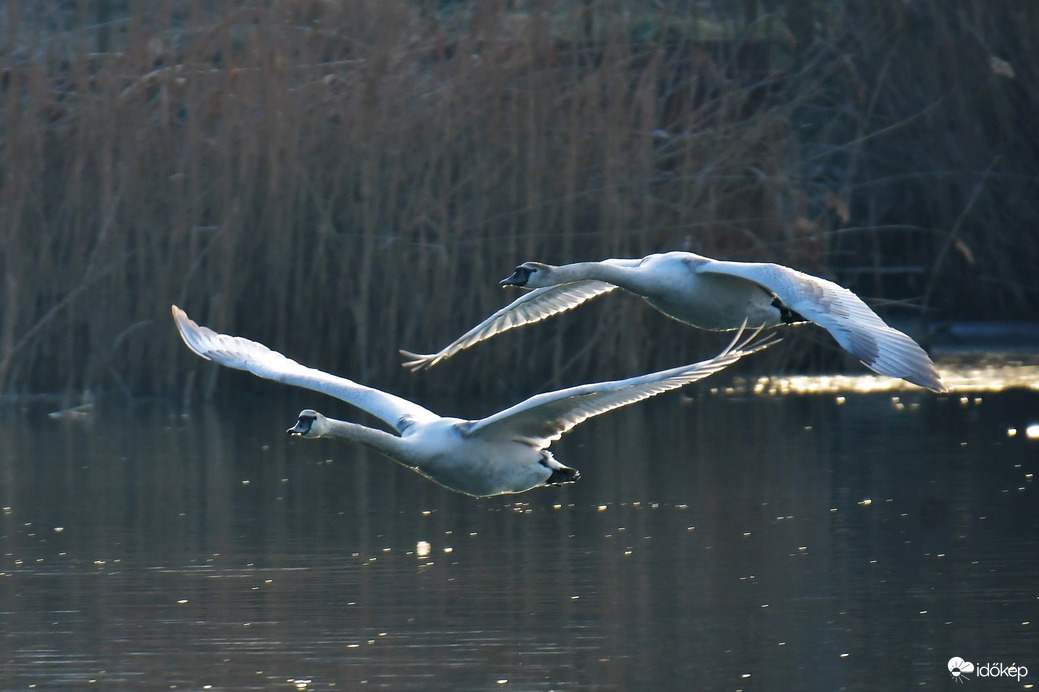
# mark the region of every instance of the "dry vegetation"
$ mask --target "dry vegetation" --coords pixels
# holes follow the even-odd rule
[[[206,372],[175,336],[168,309],[174,301],[206,325],[261,340],[306,362],[393,389],[488,390],[629,375],[706,357],[719,343],[620,296],[486,343],[419,377],[404,373],[395,349],[437,349],[514,295],[496,287],[517,262],[529,259],[564,262],[683,248],[725,258],[773,260],[840,280],[898,317],[920,320],[1020,318],[1039,300],[1039,150],[1037,46],[1039,3],[929,0],[690,3],[562,2],[242,2],[66,3],[55,0],[0,8],[0,393],[93,389],[139,394],[178,391],[189,372]],[[838,358],[835,348],[804,349],[813,333],[801,330],[795,347],[768,357]]]

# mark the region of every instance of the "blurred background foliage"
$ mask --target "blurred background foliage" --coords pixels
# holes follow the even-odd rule
[[[948,321],[1035,319],[1039,294],[1039,62],[1039,3],[978,0],[503,1],[357,0],[86,2],[7,2],[0,18],[0,394],[113,389],[136,396],[180,391],[201,374],[197,389],[212,389],[215,374],[182,346],[169,316],[171,302],[214,329],[255,338],[303,362],[401,392],[501,391],[623,377],[708,357],[725,339],[673,323],[629,296],[610,296],[563,317],[495,338],[419,376],[403,372],[396,348],[435,351],[516,295],[496,286],[521,261],[567,262],[684,249],[726,259],[775,261],[842,282],[922,338]],[[802,328],[763,358],[770,370],[838,367],[844,356],[822,333]]]

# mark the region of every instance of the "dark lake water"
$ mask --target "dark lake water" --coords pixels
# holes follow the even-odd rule
[[[1028,667],[1024,678],[968,676],[967,690],[1026,689],[1039,679],[1039,441],[1029,436],[1028,425],[1039,424],[1039,388],[935,395],[915,390],[773,396],[713,394],[690,388],[587,421],[552,446],[557,458],[584,473],[575,485],[479,500],[451,493],[371,452],[343,442],[291,440],[283,433],[304,406],[356,420],[347,406],[306,391],[268,399],[226,399],[220,407],[106,402],[82,420],[54,420],[38,405],[0,407],[0,689],[106,689],[795,690],[954,689],[948,659]],[[484,415],[504,404],[468,401],[434,407],[443,414]]]

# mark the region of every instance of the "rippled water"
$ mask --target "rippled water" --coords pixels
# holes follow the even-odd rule
[[[1039,679],[1039,440],[1028,437],[1028,425],[1039,423],[1039,390],[1012,389],[937,396],[919,390],[788,396],[711,395],[692,389],[593,419],[552,445],[559,459],[584,473],[578,484],[481,501],[453,494],[370,452],[341,442],[289,440],[283,433],[304,405],[349,418],[349,408],[306,393],[181,411],[157,404],[130,408],[109,402],[84,419],[52,420],[38,407],[0,409],[0,688],[134,689],[613,689],[950,689],[949,658],[1022,664],[1032,669],[1022,681],[972,679],[976,689],[1019,689]],[[498,407],[471,401],[436,407],[444,413],[479,416]]]

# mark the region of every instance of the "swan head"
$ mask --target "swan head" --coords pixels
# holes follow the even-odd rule
[[[513,274],[500,282],[500,286],[514,286],[530,288],[539,288],[552,285],[550,278],[551,266],[536,262],[526,262],[517,266]]]
[[[325,417],[321,414],[313,410],[307,409],[300,412],[297,421],[294,426],[286,431],[292,436],[312,438],[321,436],[325,425]]]

